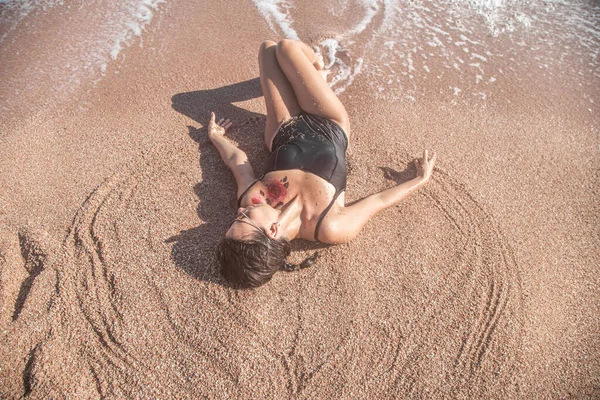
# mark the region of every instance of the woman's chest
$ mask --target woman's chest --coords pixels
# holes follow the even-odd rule
[[[302,210],[300,214],[300,226],[297,237],[308,240],[314,240],[315,236],[315,230],[321,217],[330,207],[335,198],[336,192],[335,187],[320,177],[309,172],[293,170],[289,171],[276,171],[267,175],[268,180],[267,183],[275,180],[281,183],[290,183],[284,186],[287,198],[280,200],[285,204],[295,198],[301,202],[302,206]],[[278,194],[280,189],[277,189],[274,194]],[[276,186],[272,182],[271,185]]]
[[[311,215],[325,208],[335,196],[335,187],[320,177],[312,173],[299,170],[284,170],[268,173],[263,179],[263,192],[267,203],[276,208],[281,205],[285,204],[296,197],[300,199],[303,205],[303,214],[310,219]]]

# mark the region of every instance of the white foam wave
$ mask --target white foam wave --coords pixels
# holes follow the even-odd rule
[[[25,1],[15,0],[0,0],[0,4],[2,7],[0,11],[0,22],[5,26],[5,30],[0,36],[0,45],[10,33],[14,31],[24,18],[35,12],[45,12],[57,6],[62,6],[65,2],[62,0],[29,0]]]
[[[70,16],[52,32],[61,48],[41,58],[40,62],[30,67],[39,71],[51,70],[56,72],[46,79],[51,79],[56,96],[67,96],[87,82],[97,83],[123,51],[132,44],[135,38],[141,37],[143,32],[151,21],[160,4],[166,0],[125,0],[103,3],[101,13],[93,3],[82,3],[80,7],[73,7],[64,4],[62,0],[30,0],[26,1],[4,0],[2,18],[15,18],[10,29],[14,30],[21,21],[29,15],[43,14],[56,7],[63,7],[61,12]],[[69,40],[74,31],[77,35],[77,40]],[[41,73],[36,75],[46,77],[48,74]],[[35,86],[36,82],[29,82],[30,86]],[[9,30],[4,36],[10,34]]]
[[[300,40],[296,32],[292,27],[292,19],[290,13],[291,4],[284,0],[253,0],[256,7],[268,24],[272,31],[276,31],[275,25],[279,27],[285,37],[291,39]]]
[[[166,0],[144,0],[140,1],[134,1],[127,4],[127,12],[120,22],[121,28],[112,32],[115,38],[109,52],[111,59],[116,60],[119,52],[131,44],[131,39],[135,36],[140,37],[145,27],[151,22],[153,15],[153,11],[157,10],[159,4],[164,3]]]
[[[335,64],[336,60],[335,54],[341,49],[339,43],[336,39],[326,39],[318,43],[325,49],[326,53],[324,55],[328,61],[325,65],[325,69],[331,69],[334,64]]]
[[[379,0],[359,0],[360,5],[362,6],[365,11],[365,14],[361,21],[353,28],[343,35],[346,37],[353,36],[359,34],[365,30],[379,10]]]
[[[359,19],[331,37],[330,25],[324,22],[322,33],[330,37],[318,43],[317,50],[322,53],[333,72],[330,85],[337,94],[344,92],[360,73],[367,75],[367,80],[375,92],[388,99],[415,99],[420,89],[415,82],[431,76],[451,87],[453,95],[470,90],[473,96],[484,100],[488,97],[485,91],[494,89],[489,86],[499,78],[493,75],[505,73],[497,65],[497,61],[514,63],[506,69],[513,71],[523,60],[515,59],[514,52],[521,47],[537,53],[532,58],[538,64],[529,66],[546,74],[553,73],[549,66],[576,56],[596,60],[600,53],[600,8],[584,0],[546,0],[539,2],[510,0],[325,0],[322,5],[326,17],[348,18],[348,9]],[[296,10],[291,0],[254,0],[254,4],[274,31],[284,33],[288,38],[300,39],[294,27]],[[574,71],[575,74],[600,77],[600,71],[595,63],[580,64],[586,71]],[[578,48],[554,46],[560,42],[578,43]],[[460,89],[459,85],[474,81],[477,87]],[[501,42],[493,39],[502,35],[506,37]],[[318,27],[318,21],[313,20],[310,25]],[[560,30],[556,26],[556,21],[561,21]]]

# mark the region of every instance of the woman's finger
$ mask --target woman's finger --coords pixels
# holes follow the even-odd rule
[[[215,121],[215,116],[214,112],[211,111],[211,117],[210,122],[214,123]]]
[[[222,124],[224,120],[222,117],[217,123],[218,125],[222,125]]]
[[[433,152],[431,159],[431,165],[433,166],[435,164],[437,156],[437,153],[435,152]]]

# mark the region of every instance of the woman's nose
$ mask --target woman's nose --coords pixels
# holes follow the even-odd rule
[[[240,208],[242,207],[238,208],[236,215],[237,216],[241,215],[241,213],[244,209],[245,208]]]

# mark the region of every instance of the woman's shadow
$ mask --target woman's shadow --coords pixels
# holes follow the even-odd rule
[[[190,137],[198,143],[200,168],[202,179],[193,189],[198,198],[197,213],[201,222],[198,227],[183,231],[165,241],[172,244],[171,256],[176,265],[195,278],[219,284],[226,284],[217,267],[216,252],[219,242],[227,230],[236,210],[236,184],[233,176],[221,159],[218,152],[209,140],[207,127],[211,111],[215,112],[217,120],[223,117],[231,119],[233,124],[227,133],[227,137],[239,143],[241,148],[246,152],[256,171],[260,171],[268,155],[263,138],[265,119],[264,115],[248,111],[233,104],[262,96],[259,78],[249,80],[218,88],[177,94],[172,97],[172,108],[202,125],[202,129],[188,126]]]

